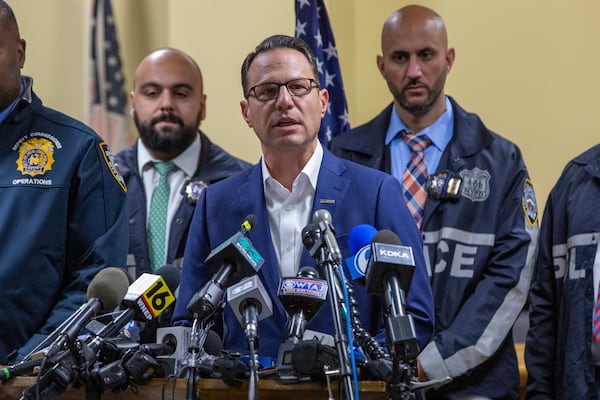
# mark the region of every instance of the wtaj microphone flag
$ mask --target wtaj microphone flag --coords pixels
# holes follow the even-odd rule
[[[326,114],[322,120],[319,135],[321,143],[326,144],[334,136],[350,129],[348,110],[342,79],[337,50],[327,11],[323,0],[295,0],[295,12],[296,16],[295,31],[295,36],[304,40],[311,47],[317,59],[320,87],[329,90],[329,101]]]

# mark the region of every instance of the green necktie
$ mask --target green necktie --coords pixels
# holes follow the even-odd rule
[[[153,193],[151,203],[149,221],[148,219],[147,233],[150,261],[152,271],[155,271],[164,265],[166,258],[166,240],[167,218],[167,213],[170,190],[168,179],[169,173],[174,169],[174,164],[171,160],[167,162],[159,162],[152,164],[159,175],[159,181]]]

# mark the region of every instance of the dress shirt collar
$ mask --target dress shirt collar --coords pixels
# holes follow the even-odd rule
[[[445,96],[445,110],[435,122],[418,133],[418,135],[425,134],[431,139],[432,143],[438,150],[443,151],[450,140],[452,136],[453,124],[453,110],[449,99]],[[402,121],[398,115],[395,107],[392,107],[392,111],[390,121],[387,132],[385,141],[385,145],[388,145],[399,135],[402,130],[410,131]]]
[[[318,176],[321,164],[323,157],[323,149],[319,141],[313,154],[309,160],[303,168],[298,176],[303,174],[308,178],[313,190],[316,190]],[[263,185],[266,189],[268,180],[276,181],[271,175],[264,161],[264,157],[261,157],[261,164],[263,180]],[[298,180],[297,176],[294,181],[293,186],[295,185]]]

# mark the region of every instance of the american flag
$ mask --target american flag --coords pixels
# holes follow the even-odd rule
[[[89,80],[90,105],[88,123],[109,145],[113,154],[131,145],[134,140],[134,135],[129,132],[129,123],[126,112],[127,97],[124,88],[124,80],[119,48],[110,0],[93,0],[93,4],[91,24],[90,51],[90,71]]]
[[[347,104],[344,91],[336,46],[325,5],[323,0],[295,0],[295,11],[296,17],[295,36],[306,41],[313,50],[317,58],[320,82],[321,87],[329,90],[329,102],[327,112],[322,121],[319,133],[319,138],[324,145],[334,136],[350,128]]]

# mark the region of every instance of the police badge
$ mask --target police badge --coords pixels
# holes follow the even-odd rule
[[[200,195],[204,188],[208,187],[208,184],[201,180],[197,180],[195,181],[191,180],[186,182],[181,192],[182,196],[189,202],[192,204],[195,204],[199,198]]]
[[[16,162],[18,170],[24,175],[29,175],[33,177],[44,174],[49,170],[51,170],[54,162],[53,154],[55,149],[54,143],[49,140],[42,138],[31,138],[20,144],[18,151],[18,157]]]
[[[489,197],[490,191],[490,184],[491,174],[486,170],[482,170],[476,167],[471,170],[463,170],[458,173],[462,177],[461,195],[475,202],[485,201]]]

